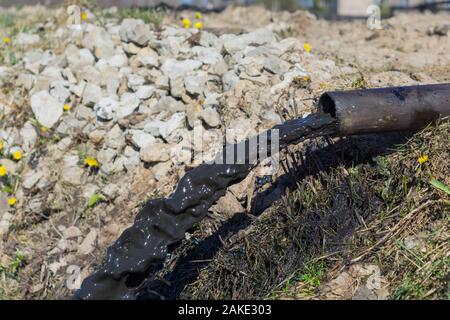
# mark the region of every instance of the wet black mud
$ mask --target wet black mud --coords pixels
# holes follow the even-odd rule
[[[122,233],[120,237],[107,249],[106,263],[97,271],[84,280],[80,288],[75,294],[74,299],[136,299],[145,280],[150,277],[156,265],[163,263],[168,253],[168,247],[184,238],[186,232],[205,217],[209,209],[220,197],[224,195],[228,187],[243,180],[259,161],[263,160],[260,154],[272,155],[274,151],[273,145],[277,145],[273,137],[275,133],[279,138],[279,147],[283,148],[289,145],[298,143],[306,139],[324,135],[333,134],[336,130],[336,120],[327,114],[312,114],[305,118],[292,120],[280,125],[256,137],[258,149],[256,159],[248,141],[256,138],[251,138],[234,145],[227,145],[217,157],[215,163],[205,163],[188,172],[180,181],[174,192],[167,198],[150,200],[137,216],[133,225]],[[236,161],[238,157],[234,156],[234,164],[224,161],[231,150],[236,156],[239,148],[245,148],[245,161]],[[263,148],[267,148],[267,152],[260,152]],[[263,138],[266,142],[262,143]]]

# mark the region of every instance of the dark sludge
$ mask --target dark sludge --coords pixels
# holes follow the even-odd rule
[[[252,154],[247,140],[240,143],[224,146],[223,150],[217,157],[215,163],[204,163],[188,172],[181,179],[174,192],[167,198],[150,200],[135,218],[134,224],[123,232],[120,236],[107,250],[106,261],[100,269],[85,279],[80,288],[74,295],[74,299],[136,299],[142,285],[151,274],[151,267],[164,261],[168,252],[168,246],[184,239],[185,233],[206,216],[209,208],[225,193],[228,187],[243,180],[257,163],[251,162]],[[277,129],[280,147],[298,143],[305,139],[334,133],[336,129],[336,120],[328,114],[316,113],[300,119],[291,120],[257,136],[258,149],[270,148],[274,145],[272,137],[273,130]],[[235,162],[240,164],[220,164],[231,162],[219,161],[225,159],[231,150],[235,151],[241,147],[246,147],[245,161]],[[259,141],[262,136],[269,142],[264,144]],[[259,156],[256,162],[263,160]]]

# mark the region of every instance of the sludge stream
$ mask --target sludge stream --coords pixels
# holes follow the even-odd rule
[[[337,120],[328,114],[322,113],[316,113],[303,118],[288,121],[256,136],[234,145],[226,145],[216,157],[215,163],[205,163],[189,171],[181,179],[173,193],[167,198],[150,200],[138,214],[133,225],[124,231],[121,235],[107,250],[106,261],[101,268],[84,280],[80,288],[74,295],[74,299],[136,299],[145,280],[150,276],[152,266],[165,260],[168,252],[168,246],[184,239],[185,233],[206,216],[209,208],[225,193],[228,187],[243,180],[256,165],[260,161],[264,160],[261,155],[270,156],[280,148],[295,144],[307,139],[335,133],[337,129]],[[237,159],[238,150],[245,150],[245,159]],[[250,148],[249,140],[256,141],[256,148]],[[229,153],[233,154],[234,161],[229,162]]]

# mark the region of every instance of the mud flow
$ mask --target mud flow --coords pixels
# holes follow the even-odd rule
[[[336,120],[328,114],[316,113],[303,118],[288,121],[258,135],[237,144],[224,146],[223,150],[218,154],[214,163],[205,163],[188,172],[180,181],[175,190],[168,198],[150,200],[138,214],[133,225],[122,233],[120,237],[107,249],[106,261],[102,267],[83,281],[81,287],[74,295],[74,299],[135,299],[146,279],[150,277],[155,266],[164,262],[170,245],[184,239],[185,233],[206,216],[209,208],[223,195],[228,187],[243,180],[258,162],[278,151],[278,147],[282,148],[292,144],[296,144],[306,139],[336,133]],[[246,152],[244,159],[238,159],[237,154],[243,147]],[[256,148],[251,148],[251,141],[257,141]],[[232,157],[233,161],[229,164],[230,152],[234,152]]]

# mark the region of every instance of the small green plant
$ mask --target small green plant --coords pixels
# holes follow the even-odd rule
[[[5,267],[7,266],[0,265],[0,274],[3,273],[7,275],[9,277],[14,278],[17,274],[19,268],[23,266],[26,260],[26,259],[25,255],[20,251],[18,249],[15,253],[14,259],[9,263],[9,266]]]
[[[104,201],[104,197],[100,194],[98,193],[94,193],[89,200],[88,205],[89,208],[93,208],[99,204],[100,202]]]
[[[430,183],[433,187],[450,195],[450,187],[442,182],[438,180],[434,179],[430,181]]]
[[[14,26],[15,22],[15,18],[13,15],[9,14],[1,14],[0,17],[0,28],[4,29],[9,28]]]
[[[367,82],[365,78],[361,73],[360,75],[356,80],[352,82],[351,87],[354,89],[360,89],[367,88],[368,86]]]

